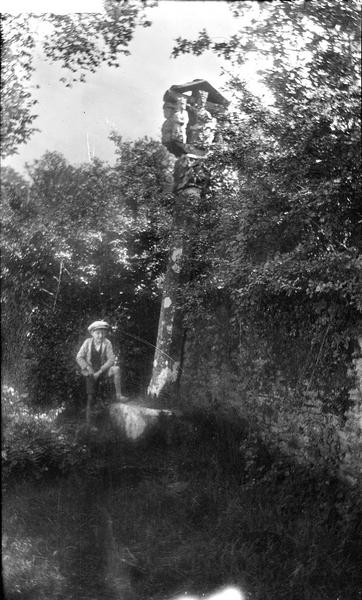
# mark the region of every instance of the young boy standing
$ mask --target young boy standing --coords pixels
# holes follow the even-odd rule
[[[115,359],[112,344],[106,335],[110,327],[106,321],[94,321],[88,328],[91,337],[86,339],[77,353],[76,360],[86,378],[87,401],[86,418],[87,423],[89,424],[91,407],[94,403],[97,390],[100,382],[107,377],[113,377],[116,393],[117,401],[123,402],[127,398],[122,396],[121,389],[120,368],[114,365]]]

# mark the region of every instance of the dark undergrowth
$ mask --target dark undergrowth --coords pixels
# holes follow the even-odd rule
[[[249,600],[357,600],[362,598],[362,574],[360,560],[362,553],[362,511],[360,495],[331,476],[292,465],[282,457],[271,453],[261,444],[256,433],[234,419],[194,413],[163,435],[167,422],[148,440],[137,444],[123,443],[110,431],[104,429],[91,437],[80,432],[71,442],[77,446],[78,460],[70,466],[68,457],[63,471],[54,459],[47,470],[42,465],[42,478],[35,479],[30,462],[11,471],[8,464],[6,485],[3,497],[3,570],[6,600],[104,600],[170,600],[180,594],[206,595],[225,585],[236,586]]]

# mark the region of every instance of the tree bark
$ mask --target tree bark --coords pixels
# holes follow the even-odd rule
[[[174,212],[173,236],[164,284],[152,376],[148,389],[149,396],[159,398],[163,394],[169,401],[176,396],[180,375],[184,338],[183,318],[180,299],[183,284],[187,279],[187,273],[190,254],[190,242],[195,224],[194,216],[200,204],[201,190],[208,186],[209,173],[205,165],[205,160],[215,140],[217,117],[230,103],[206,81],[199,79],[183,85],[172,86],[164,95],[164,115],[166,119],[162,128],[162,143],[177,159],[174,170],[175,213]]]
[[[165,276],[160,313],[155,355],[154,356],[152,376],[148,389],[149,396],[158,398],[162,395],[166,396],[168,400],[176,394],[176,390],[180,375],[184,334],[183,316],[180,306],[180,299],[182,287],[188,278],[188,264],[190,256],[194,221],[192,217],[192,206],[199,201],[201,192],[199,188],[191,187],[184,190],[177,195],[172,240],[167,269]]]

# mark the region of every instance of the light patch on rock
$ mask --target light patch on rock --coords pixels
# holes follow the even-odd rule
[[[164,301],[164,307],[167,308],[172,304],[171,298],[167,297],[166,297]]]
[[[245,600],[245,596],[238,588],[232,587],[228,587],[208,596],[201,596],[205,600]],[[182,596],[178,596],[172,600],[201,600],[201,597],[197,596],[190,596],[187,592]]]
[[[165,414],[172,415],[171,411],[154,409],[140,406],[134,406],[118,403],[112,405],[110,408],[110,416],[112,420],[124,433],[128,439],[135,440],[141,437],[147,428],[157,422],[161,414]]]

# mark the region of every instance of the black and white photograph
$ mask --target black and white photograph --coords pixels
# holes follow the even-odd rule
[[[362,600],[362,200],[361,177],[361,0],[1,0],[1,190],[2,596],[7,600]]]

